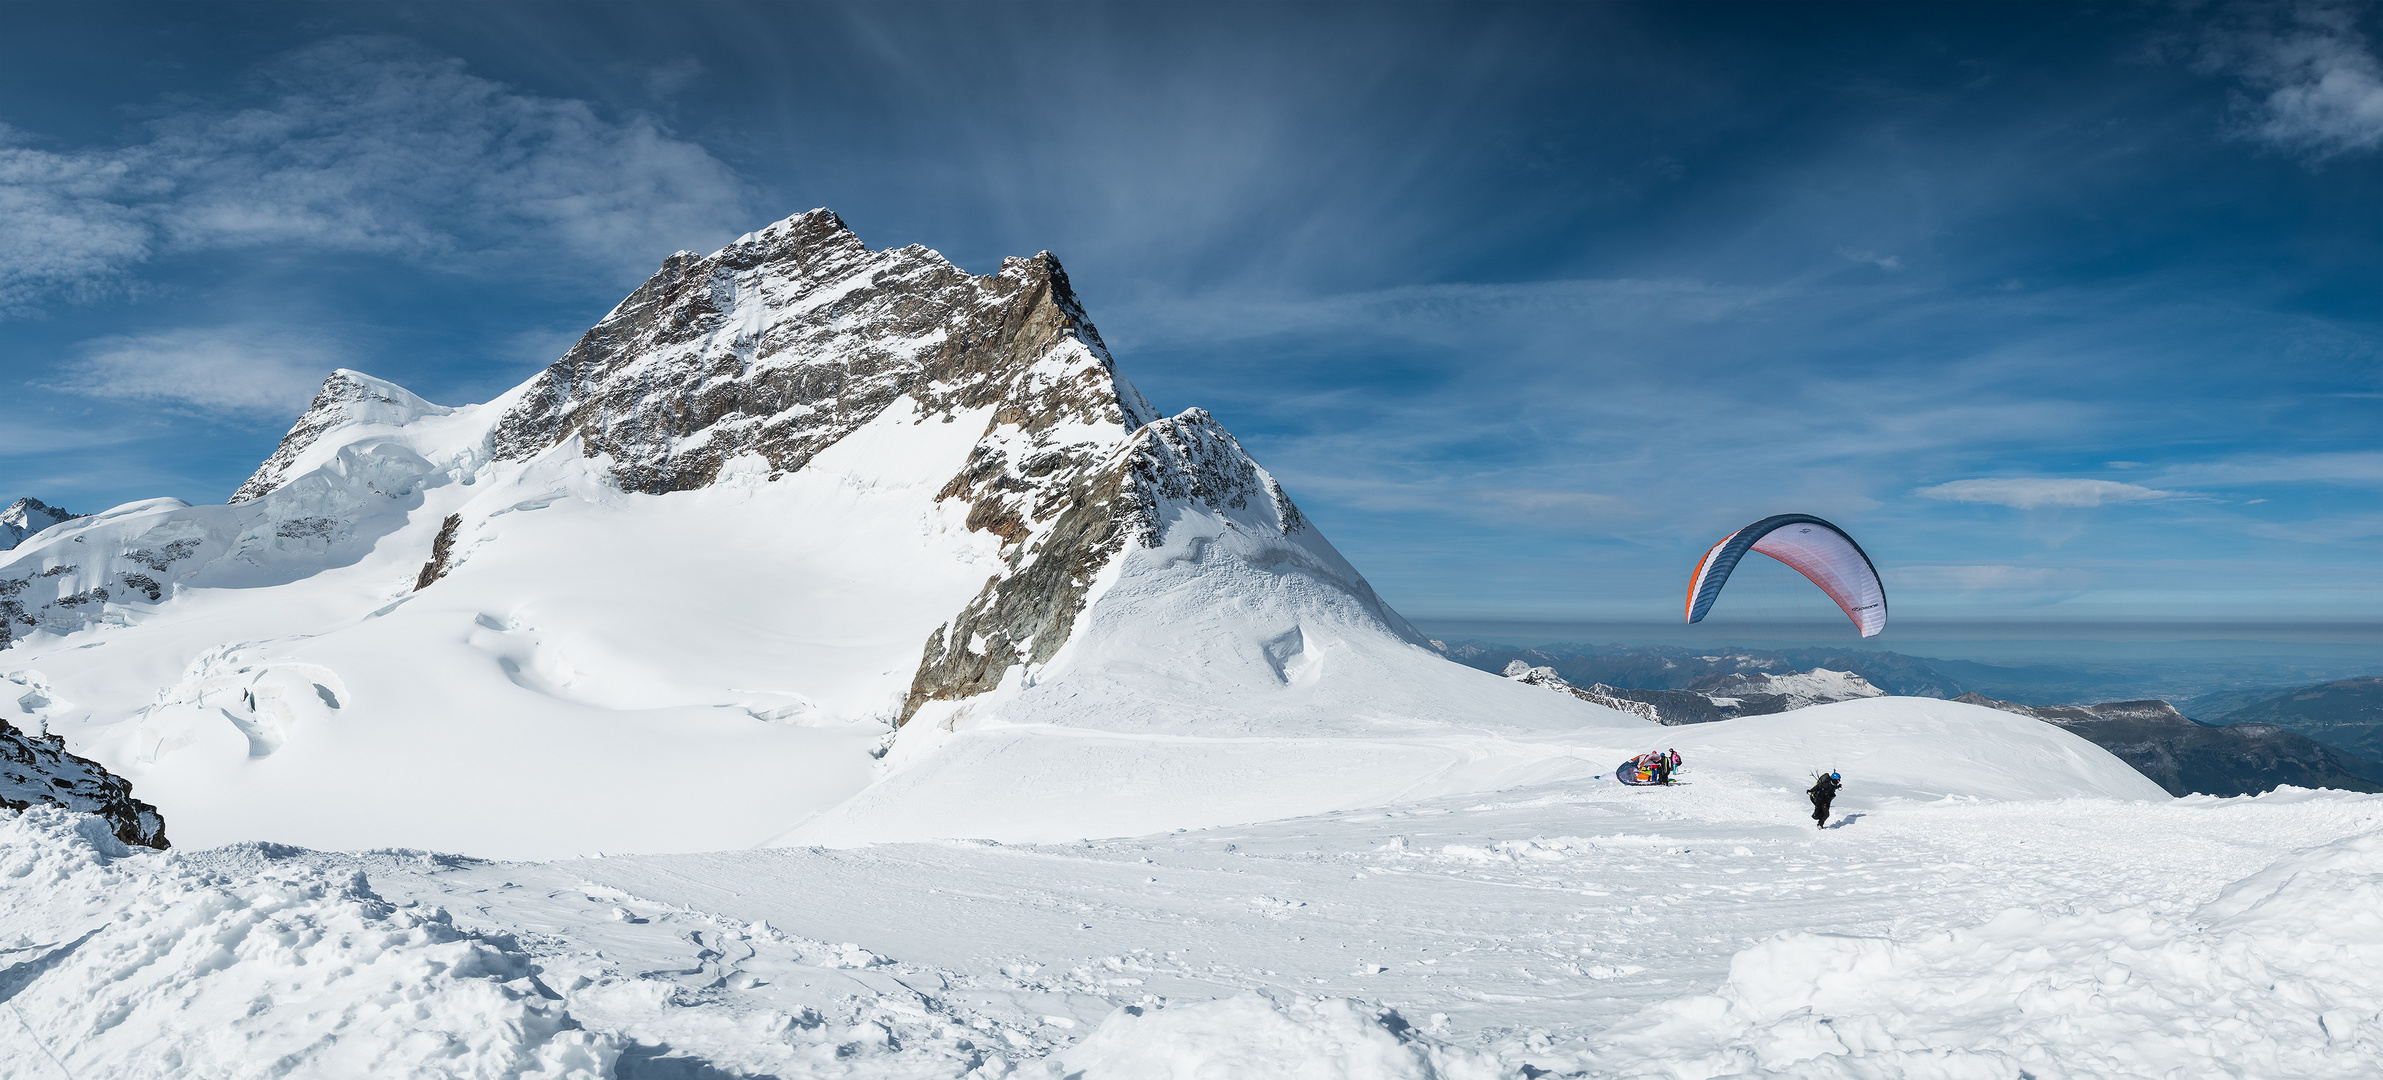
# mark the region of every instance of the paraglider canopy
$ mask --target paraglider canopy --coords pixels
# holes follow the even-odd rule
[[[1887,607],[1882,583],[1868,557],[1849,535],[1827,521],[1810,515],[1788,514],[1765,518],[1730,534],[1708,550],[1693,576],[1686,604],[1687,623],[1700,622],[1710,610],[1727,580],[1748,551],[1757,551],[1783,562],[1822,589],[1844,612],[1865,638],[1879,634],[1887,623]]]

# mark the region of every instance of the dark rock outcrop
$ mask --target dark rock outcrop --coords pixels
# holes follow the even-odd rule
[[[132,797],[129,782],[106,771],[97,763],[68,752],[63,739],[56,735],[29,736],[5,721],[0,721],[0,807],[17,812],[41,803],[97,815],[109,823],[115,836],[125,843],[163,849],[169,846],[157,808]]]
[[[446,575],[456,536],[461,524],[461,514],[453,514],[444,519],[441,529],[434,539],[430,556],[418,575],[414,588],[418,592]]]
[[[2253,722],[2214,726],[2193,721],[2162,700],[2111,702],[2087,706],[2031,707],[1969,693],[1954,700],[2037,718],[2063,727],[2110,751],[2173,794],[2243,795],[2260,793],[2283,785],[2383,792],[2383,786],[2362,777],[2373,763],[2270,724]]]

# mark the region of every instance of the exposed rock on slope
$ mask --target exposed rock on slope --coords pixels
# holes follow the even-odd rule
[[[0,512],[0,550],[11,549],[28,537],[59,523],[81,516],[29,497],[18,500]]]
[[[1047,485],[1033,503],[1004,504],[994,493],[1032,488],[993,480],[989,473],[1004,457],[981,444],[967,471],[954,479],[943,498],[983,489],[968,518],[974,528],[989,505],[999,507],[1000,520],[1033,529],[1034,541],[1011,548],[1010,574],[994,578],[948,627],[939,627],[930,638],[900,719],[906,723],[926,701],[966,698],[995,688],[1010,667],[1047,663],[1068,638],[1096,575],[1130,542],[1144,548],[1158,547],[1171,511],[1184,503],[1259,515],[1256,527],[1273,536],[1288,537],[1309,527],[1282,490],[1206,412],[1196,409],[1147,425],[1097,467],[1078,471],[1065,486]]]
[[[126,843],[161,849],[169,847],[161,817],[154,806],[132,797],[129,782],[108,772],[100,764],[67,752],[64,740],[57,735],[31,736],[0,719],[0,807],[19,812],[36,805],[50,805],[99,816],[107,822],[116,838]]]
[[[2103,703],[2089,706],[2035,707],[1993,700],[1971,692],[1953,700],[2038,718],[2065,728],[2105,748],[2175,795],[2205,794],[2226,796],[2261,793],[2282,785],[2362,791],[2383,790],[2360,775],[2373,764],[2270,724],[2253,722],[2219,726],[2204,725],[2182,715],[2165,701],[2151,700]]]

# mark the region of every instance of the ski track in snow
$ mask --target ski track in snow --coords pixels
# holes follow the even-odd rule
[[[1890,1004],[1918,1016],[1974,993],[1975,973],[1933,977],[1912,942],[2025,914],[2031,922],[2084,919],[2112,939],[2096,949],[2141,947],[2146,928],[2194,925],[2198,909],[2287,854],[2383,829],[2383,797],[2284,791],[2257,799],[2193,798],[2165,804],[2093,799],[1857,807],[1824,831],[1803,818],[1798,792],[1709,781],[1670,789],[1567,783],[1376,810],[1128,839],[1024,846],[968,841],[512,863],[398,852],[342,855],[248,844],[153,858],[232,878],[305,872],[342,882],[362,871],[371,892],[408,911],[444,909],[457,927],[517,943],[573,1016],[620,1048],[618,1076],[1133,1075],[1128,1049],[1205,1018],[1236,1032],[1267,1024],[1337,1046],[1371,1033],[1402,1055],[1371,1075],[1514,1075],[1524,1065],[1568,1075],[1730,1075],[1704,1071],[1669,1033],[1653,1045],[1632,1029],[1698,1010],[1749,950],[1784,949],[1822,977],[1828,948],[1865,937],[1906,943],[1864,982],[1904,980]],[[2322,1061],[2372,1060],[2383,1000],[2295,1003],[2355,1033],[2292,1075],[2360,1075]],[[1806,1048],[1782,1075],[1840,1075],[1823,1069],[1872,1059]],[[2160,1075],[2146,1071],[2044,1068],[2030,1076]],[[2052,1060],[2077,1056],[2048,1025],[2037,1040]],[[1237,1038],[1197,1040],[1198,1054],[1231,1052]],[[1841,1075],[1909,1075],[1910,1061]],[[1997,1064],[1944,1075],[2021,1075]],[[33,1076],[32,1065],[0,1066],[0,1074]]]

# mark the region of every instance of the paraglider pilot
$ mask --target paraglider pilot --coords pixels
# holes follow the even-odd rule
[[[1825,828],[1831,805],[1841,786],[1841,775],[1833,770],[1819,776],[1813,786],[1806,791],[1814,806],[1813,816],[1817,828]]]

